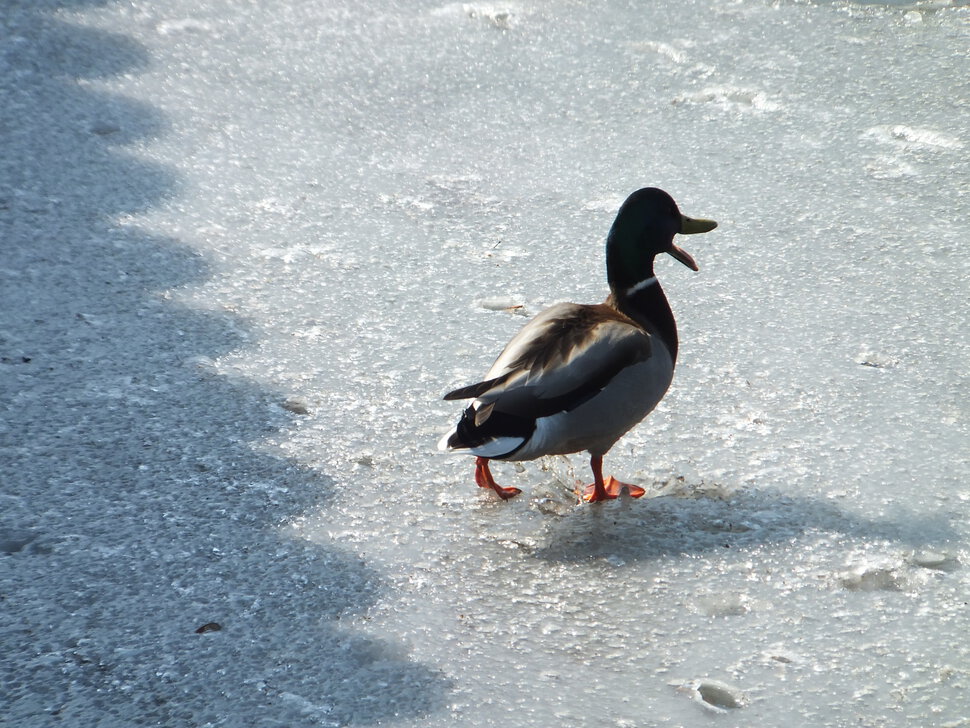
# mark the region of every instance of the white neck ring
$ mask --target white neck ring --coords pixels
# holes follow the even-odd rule
[[[624,293],[625,297],[630,297],[652,285],[658,283],[658,280],[656,276],[651,276],[628,288]]]

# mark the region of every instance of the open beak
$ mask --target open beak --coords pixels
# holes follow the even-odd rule
[[[696,262],[691,255],[681,248],[675,245],[674,244],[668,253],[677,260],[694,271],[698,271],[699,269]]]
[[[691,218],[681,214],[681,225],[680,234],[689,234],[704,233],[712,230],[717,227],[717,223],[711,220]],[[673,257],[686,266],[695,271],[700,270],[692,256],[680,247],[673,245],[669,253]]]

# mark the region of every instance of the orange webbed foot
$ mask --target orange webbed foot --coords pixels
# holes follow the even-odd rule
[[[502,500],[507,500],[521,493],[520,489],[513,487],[505,487],[496,483],[490,472],[487,459],[482,457],[477,457],[476,462],[475,481],[479,487],[492,489]]]
[[[582,500],[585,502],[598,502],[604,500],[616,499],[621,493],[623,489],[627,489],[628,494],[635,499],[644,496],[646,492],[642,487],[619,481],[610,475],[604,482],[601,492],[597,492],[597,484],[594,483],[585,487],[582,492]]]
[[[604,480],[602,476],[602,456],[592,456],[590,465],[594,475],[594,483],[585,487],[579,495],[582,501],[591,503],[606,500],[616,499],[625,488],[631,497],[638,498],[645,494],[645,490],[641,487],[619,481],[612,476],[610,476]]]

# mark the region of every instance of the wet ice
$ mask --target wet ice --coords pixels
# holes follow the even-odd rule
[[[2,515],[5,703],[17,724],[90,723],[103,714],[118,724],[497,726],[702,724],[907,725],[966,722],[967,664],[967,272],[967,7],[956,4],[694,2],[672,6],[473,4],[120,3],[15,5],[5,24],[3,127],[12,135],[0,195],[5,240],[0,337],[4,386]],[[692,243],[700,274],[657,265],[680,326],[682,352],[670,396],[607,456],[607,469],[648,489],[646,499],[579,507],[573,490],[587,472],[584,455],[496,467],[497,478],[526,492],[502,504],[475,488],[468,459],[437,455],[433,443],[457,413],[440,395],[481,375],[528,314],[560,299],[594,303],[605,295],[603,239],[620,200],[645,184],[668,188],[687,211],[719,220],[718,232]]]

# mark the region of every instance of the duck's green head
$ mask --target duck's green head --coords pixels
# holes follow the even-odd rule
[[[696,272],[698,267],[692,256],[672,242],[676,234],[690,234],[708,232],[717,226],[716,221],[686,217],[680,212],[675,202],[669,194],[659,188],[643,188],[631,194],[621,206],[607,239],[607,266],[610,285],[615,290],[635,285],[653,275],[653,260],[659,253],[667,253]]]

